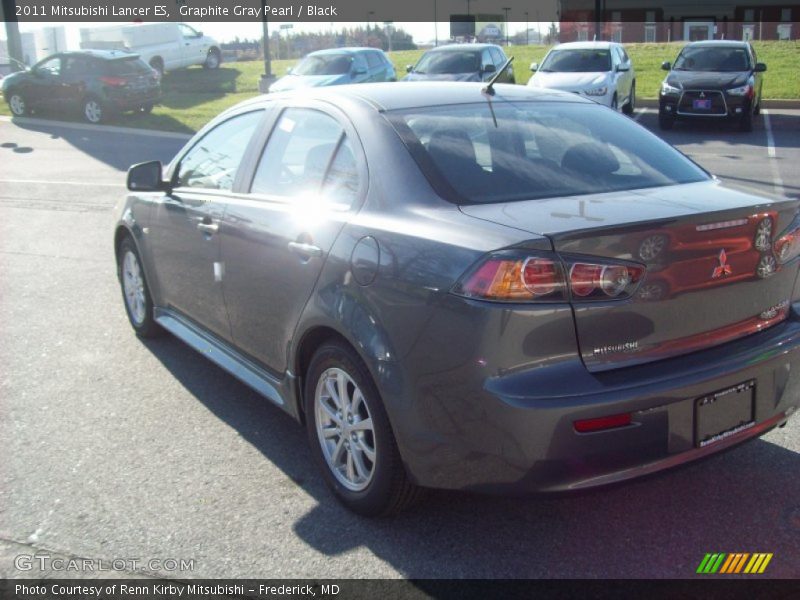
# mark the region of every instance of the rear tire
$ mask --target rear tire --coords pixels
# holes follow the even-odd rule
[[[203,68],[211,70],[218,69],[221,63],[221,56],[220,52],[215,48],[211,48],[208,52],[206,59],[203,65]]]
[[[129,321],[137,335],[144,338],[151,338],[161,335],[165,332],[156,322],[154,318],[154,306],[146,280],[140,256],[134,242],[130,237],[126,237],[121,243],[117,254],[118,262],[118,273],[124,304]]]
[[[159,77],[163,77],[165,71],[164,66],[163,60],[159,57],[155,57],[149,61],[149,66],[159,73]]]
[[[82,116],[85,121],[91,124],[99,124],[108,120],[109,116],[109,111],[99,99],[95,96],[90,96],[85,98],[82,104]]]
[[[331,341],[321,346],[313,356],[305,377],[304,396],[307,433],[314,457],[328,486],[339,501],[351,511],[366,517],[384,516],[398,513],[418,500],[423,491],[408,479],[390,424],[378,391],[364,363],[352,349],[341,342]]]
[[[636,85],[634,81],[631,88],[630,96],[627,103],[622,107],[622,112],[626,115],[630,116],[634,113],[635,107],[635,101]]]

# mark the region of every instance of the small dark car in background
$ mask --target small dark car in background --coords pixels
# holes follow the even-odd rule
[[[493,78],[509,59],[500,47],[492,44],[454,44],[433,49],[426,52],[415,65],[407,65],[408,74],[402,81],[487,81]],[[500,83],[516,83],[513,70],[510,65],[497,81]]]
[[[161,96],[160,76],[136,54],[120,51],[85,50],[81,51],[59,53],[46,58],[28,70],[7,76],[2,80],[2,91],[12,113],[16,116],[25,116],[36,110],[80,110],[82,116],[88,123],[100,123],[121,112],[128,111],[150,112]]]
[[[661,86],[659,106],[659,124],[662,129],[671,129],[676,119],[713,118],[731,120],[736,120],[743,131],[752,131],[753,117],[760,113],[763,73],[766,69],[766,64],[757,62],[756,51],[746,42],[713,40],[690,43],[681,50],[674,64],[665,61],[661,68],[669,72]]]

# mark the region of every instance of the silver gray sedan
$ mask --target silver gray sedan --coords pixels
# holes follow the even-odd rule
[[[115,229],[114,244],[125,309],[135,332],[144,337],[170,332],[250,386],[305,425],[316,462],[332,491],[347,507],[363,515],[391,514],[411,504],[426,487],[515,493],[575,490],[618,482],[706,456],[785,424],[800,402],[800,286],[797,282],[800,230],[797,200],[763,198],[726,188],[704,170],[630,119],[574,94],[516,86],[475,83],[410,83],[348,86],[262,96],[229,109],[204,127],[166,167],[155,161],[134,166],[128,173],[129,194]]]

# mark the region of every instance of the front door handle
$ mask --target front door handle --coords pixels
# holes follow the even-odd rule
[[[293,242],[288,242],[288,248],[292,251],[304,257],[320,257],[324,254],[320,247],[310,244],[299,242]]]
[[[212,223],[207,223],[201,222],[197,224],[197,229],[209,234],[217,233],[219,228],[218,224]]]

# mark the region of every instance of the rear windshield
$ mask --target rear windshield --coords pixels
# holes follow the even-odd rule
[[[703,181],[710,177],[704,171],[670,146],[629,119],[598,105],[560,102],[493,102],[389,112],[387,116],[438,193],[455,203],[488,203],[618,191]]]
[[[431,52],[423,56],[415,67],[414,72],[420,74],[455,74],[476,72],[480,70],[480,53],[473,51],[457,51],[441,51]]]
[[[350,71],[353,58],[350,54],[325,54],[327,55],[306,56],[292,72],[295,75],[308,76],[348,74]]]
[[[704,47],[700,46],[693,47],[689,46],[683,49],[675,62],[674,69],[679,70],[728,72],[745,71],[750,68],[749,53],[743,48]]]
[[[611,56],[609,50],[580,49],[566,50],[556,50],[550,52],[541,66],[540,70],[547,72],[606,72],[611,70],[612,66]]]
[[[137,57],[130,57],[132,58],[119,59],[107,61],[105,69],[107,75],[120,76],[124,76],[144,74],[150,74],[152,70],[143,60]]]

